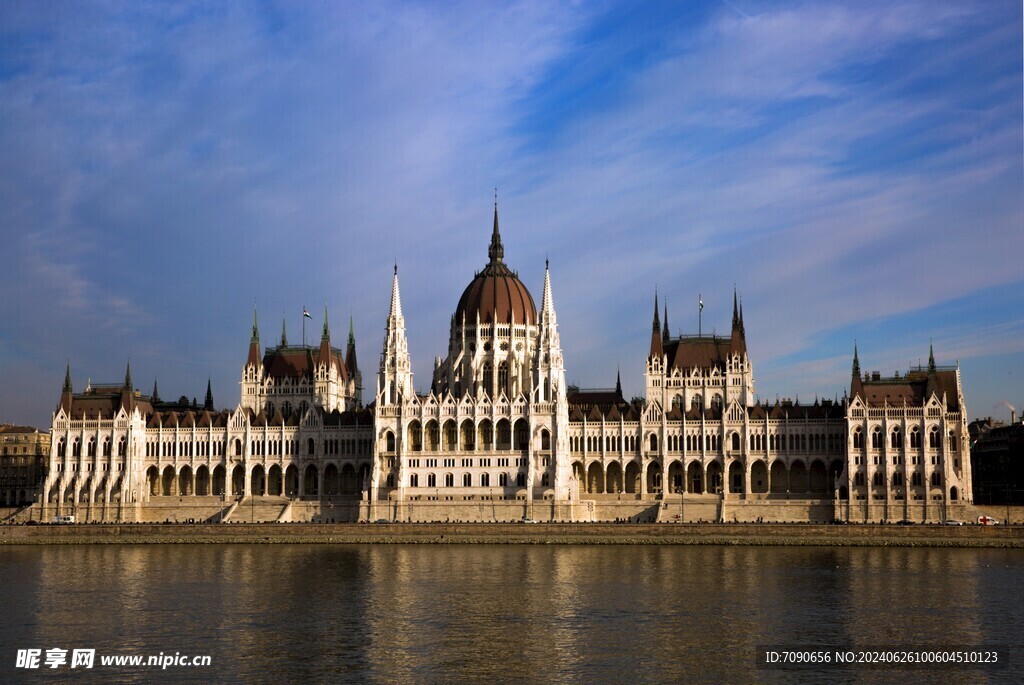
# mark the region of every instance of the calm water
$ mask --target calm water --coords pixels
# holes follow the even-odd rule
[[[0,570],[5,598],[0,629],[0,680],[38,681],[46,674],[14,669],[18,648],[93,647],[100,654],[210,654],[212,667],[166,669],[94,667],[88,679],[112,682],[205,681],[507,682],[819,682],[826,677],[836,682],[940,681],[949,682],[1024,682],[1024,651],[1015,651],[1008,669],[945,670],[928,673],[857,668],[844,671],[766,671],[755,667],[755,647],[768,644],[808,647],[1016,645],[1024,641],[1024,551],[1001,550],[693,547],[451,546],[329,546],[156,545],[0,548]]]

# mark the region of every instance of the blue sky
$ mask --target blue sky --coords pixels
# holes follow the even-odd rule
[[[626,394],[641,394],[654,288],[667,298],[673,332],[695,331],[697,294],[704,296],[704,330],[728,331],[733,285],[742,293],[759,397],[836,397],[847,388],[854,339],[864,368],[890,374],[926,357],[932,339],[939,364],[960,362],[970,416],[1009,414],[1004,402],[1024,403],[1024,160],[1021,5],[1013,2],[730,2],[678,3],[59,3],[7,2],[0,5],[0,236],[5,247],[0,295],[0,420],[47,426],[69,359],[75,386],[120,380],[130,357],[134,382],[148,392],[157,376],[163,397],[202,396],[210,376],[217,406],[235,406],[255,302],[265,345],[275,342],[286,316],[291,341],[300,340],[302,306],[314,313],[314,338],[327,301],[335,344],[342,345],[352,315],[369,402],[387,313],[392,263],[398,261],[417,388],[428,387],[433,357],[447,348],[448,322],[463,288],[486,262],[493,188],[497,185],[506,258],[539,300],[548,255],[569,379],[585,387],[611,386],[620,366]]]

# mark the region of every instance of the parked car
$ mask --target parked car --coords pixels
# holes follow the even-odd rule
[[[896,525],[914,525],[914,522],[906,519],[903,519],[896,522]]]
[[[955,526],[961,526],[965,524],[961,521],[956,520],[952,519],[948,519],[944,521],[944,525]]]

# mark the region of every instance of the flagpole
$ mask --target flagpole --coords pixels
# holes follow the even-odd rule
[[[307,311],[305,307],[303,307],[302,326],[303,346],[305,349],[306,343],[306,336],[305,332],[306,320],[306,311]]]
[[[699,292],[698,299],[698,323],[699,321],[698,330],[698,337],[702,337],[702,313],[703,305],[702,300],[702,296]]]

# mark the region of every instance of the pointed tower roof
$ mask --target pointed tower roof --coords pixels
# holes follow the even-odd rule
[[[260,349],[260,340],[259,336],[257,312],[254,305],[254,310],[253,323],[247,360],[246,364],[257,367],[261,366]]]
[[[851,382],[850,397],[851,399],[863,394],[863,387],[860,368],[858,349],[856,341],[855,340],[854,350],[854,354],[852,366]]]
[[[493,222],[493,227],[491,241],[488,252],[491,264],[499,264],[503,262],[504,252],[499,229],[497,199],[497,189],[495,189],[494,213]]]
[[[327,303],[325,301],[324,310],[324,317],[322,329],[322,340],[328,340],[329,342],[330,337],[328,315]]]
[[[546,257],[545,262],[545,277],[542,298],[541,322],[548,325],[554,325],[556,322],[555,310],[553,304],[553,296],[550,282],[549,261]]]
[[[667,346],[670,340],[670,331],[668,319],[667,306],[667,297],[666,297],[663,304],[664,310],[663,333],[663,344]]]
[[[68,361],[66,368],[66,372],[64,382],[62,388],[63,392],[72,392],[72,386],[70,374],[70,362]]]
[[[286,321],[286,317],[283,317],[282,322],[282,328],[281,339],[280,343],[281,347],[287,347],[288,343],[287,344]]]
[[[70,362],[68,361],[60,400],[59,407],[65,411],[65,414],[70,415],[73,398],[73,393],[70,375]]]
[[[734,302],[732,318],[732,328],[738,328],[740,323],[738,304],[738,297],[736,288],[734,286]]]
[[[212,392],[211,380],[212,379],[208,378],[208,382],[204,404],[204,409],[208,411],[212,411],[214,407]]]
[[[395,317],[402,318],[403,316],[402,312],[398,274],[398,268],[396,262],[394,269],[393,284],[389,317]]]
[[[152,402],[159,402],[158,387],[156,377],[154,380],[154,384],[151,399]]]
[[[126,373],[124,383],[124,388],[130,391],[132,390],[132,386],[130,366],[130,360],[129,360],[126,367]]]
[[[358,371],[358,367],[356,355],[356,346],[354,332],[353,318],[350,315],[350,328],[347,341],[346,360],[346,367],[349,372],[350,377],[354,376]]]
[[[659,316],[658,299],[657,290],[656,290],[654,302],[654,311],[650,352],[651,357],[659,356],[660,357],[663,353],[662,331]]]
[[[738,294],[734,287],[734,304],[731,331],[730,346],[732,351],[744,354],[747,352],[745,341],[745,332],[743,328],[742,317],[742,305],[738,299]]]
[[[928,372],[932,374],[936,372],[936,365],[934,357],[933,344],[930,340],[929,349],[929,353]]]
[[[619,368],[617,368],[617,373],[615,390],[620,400],[623,398],[622,394],[621,377],[621,373]]]
[[[854,353],[852,367],[852,377],[860,377],[860,370],[859,357],[857,345],[855,340]]]

